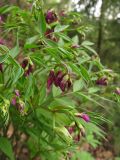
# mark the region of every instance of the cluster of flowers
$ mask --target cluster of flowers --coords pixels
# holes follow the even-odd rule
[[[54,70],[51,70],[48,77],[47,84],[47,88],[49,92],[53,83],[55,86],[60,88],[63,92],[67,90],[71,87],[72,83],[70,77],[70,75],[66,73],[64,73],[61,71],[60,70],[56,73],[55,74]]]
[[[75,123],[74,125],[72,125],[68,127],[66,127],[68,131],[72,136],[73,134],[73,138],[75,142],[79,142],[82,135],[84,138],[85,134],[85,131],[83,127],[84,126],[80,126],[80,128],[78,132],[77,133],[76,135],[76,129],[78,128]],[[87,114],[83,113],[76,113],[75,116],[79,118],[82,118],[84,121],[88,123],[89,121],[90,123],[90,118]]]
[[[15,90],[14,92],[15,94],[11,101],[11,104],[16,107],[17,110],[22,114],[24,114],[25,104],[24,103],[20,98],[20,94],[19,90]]]

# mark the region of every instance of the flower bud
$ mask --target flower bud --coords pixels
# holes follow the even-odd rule
[[[89,122],[90,122],[90,119],[88,115],[83,113],[75,113],[75,116],[83,119],[84,121]]]
[[[83,113],[81,116],[82,119],[87,122],[90,122],[90,119],[88,115]]]

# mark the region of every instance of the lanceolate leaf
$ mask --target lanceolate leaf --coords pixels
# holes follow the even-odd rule
[[[46,23],[44,15],[42,10],[40,10],[40,13],[39,22],[41,35],[45,35],[44,34],[46,30]]]
[[[0,138],[0,150],[11,160],[15,160],[13,152],[11,143],[10,142],[7,138],[1,137]]]

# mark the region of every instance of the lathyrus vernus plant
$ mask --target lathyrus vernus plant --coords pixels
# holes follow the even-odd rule
[[[92,108],[95,106],[107,107],[101,103],[104,97],[100,96],[104,93],[112,78],[112,75],[110,71],[104,68],[100,61],[99,57],[92,47],[93,43],[86,40],[85,35],[89,31],[89,27],[81,23],[81,16],[75,12],[67,13],[61,17],[61,16],[57,14],[55,10],[44,11],[42,4],[36,0],[33,4],[31,10],[23,10],[15,6],[5,6],[1,7],[0,13],[4,16],[5,13],[7,16],[6,22],[2,23],[3,31],[2,36],[6,37],[8,44],[7,37],[17,44],[11,49],[2,44],[0,46],[0,100],[1,122],[1,127],[6,128],[2,130],[2,136],[6,136],[7,126],[12,123],[15,132],[11,138],[11,144],[13,144],[13,140],[16,139],[16,135],[20,138],[17,133],[23,133],[28,136],[24,145],[29,148],[30,156],[30,160],[37,156],[43,159],[59,159],[69,157],[69,152],[75,152],[77,145],[81,144],[82,140],[85,140],[95,147],[100,141],[94,141],[94,135],[96,136],[103,137],[104,132],[98,128],[96,124],[101,117],[92,112]],[[10,159],[14,159],[13,154],[1,149]],[[6,141],[7,140],[1,137],[2,141]],[[115,93],[119,94],[118,88]],[[8,141],[6,142],[10,145]]]

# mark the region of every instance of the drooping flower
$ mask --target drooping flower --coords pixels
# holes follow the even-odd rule
[[[120,95],[120,88],[116,88],[115,93],[118,95]]]
[[[54,29],[52,28],[53,29],[48,29],[45,33],[46,38],[47,38],[53,41],[57,42],[58,40],[58,38],[54,36],[53,32],[54,34]]]
[[[48,77],[47,82],[47,88],[49,91],[51,87],[54,82],[55,77],[54,70],[51,70]]]
[[[58,19],[58,18],[55,12],[51,10],[48,10],[45,16],[46,21],[49,25],[50,24],[57,21]]]
[[[0,65],[0,72],[3,72],[3,66],[1,62]]]
[[[63,72],[61,70],[56,73],[54,83],[56,87],[60,86],[60,84],[65,74],[63,74]]]
[[[96,82],[97,85],[101,85],[106,86],[108,83],[108,79],[105,77],[101,77],[103,78],[98,79]]]
[[[57,71],[57,73],[54,73],[53,69],[51,72],[50,70],[50,73],[48,77],[47,84],[47,88],[49,91],[51,87],[53,83],[55,83],[53,84],[57,87],[61,87],[60,88],[62,91],[63,92],[67,90],[71,87],[72,83],[70,79],[70,76],[67,74],[62,72],[61,70]]]
[[[64,92],[64,91],[69,89],[70,88],[72,84],[70,78],[68,74],[67,74],[63,77],[62,81],[61,81],[59,86],[62,91]]]
[[[32,74],[33,70],[33,64],[31,60],[27,58],[25,58],[22,63],[22,67],[24,70],[24,74],[26,77],[30,75],[31,72]]]

